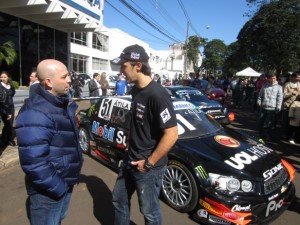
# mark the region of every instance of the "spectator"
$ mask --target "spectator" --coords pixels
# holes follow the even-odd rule
[[[109,84],[106,77],[106,73],[104,71],[102,74],[101,72],[100,83],[102,92],[102,96],[106,96],[107,94],[107,89],[109,88]]]
[[[99,82],[100,80],[100,74],[98,73],[94,73],[93,75],[93,79],[89,81],[88,85],[89,91],[89,96],[92,97],[98,97],[102,94],[100,94],[101,88],[101,86]],[[92,104],[98,101],[96,100],[98,99],[95,99],[91,100],[91,102]]]
[[[145,224],[162,224],[162,222],[159,198],[163,175],[166,171],[167,159],[167,153],[174,144],[178,136],[176,117],[170,97],[165,89],[151,78],[151,69],[148,62],[149,57],[142,46],[134,45],[125,48],[119,57],[111,62],[121,65],[121,71],[125,74],[127,82],[135,84],[132,90],[132,95],[133,101],[132,106],[132,116],[130,130],[128,153],[120,170],[113,192],[113,204],[115,208],[115,225],[125,224],[130,225],[130,202],[133,192],[137,190],[140,208],[144,216]]]
[[[300,72],[298,71],[299,72],[294,72],[291,76],[291,78],[289,82],[285,83],[283,93],[283,106],[282,119],[283,137],[285,138],[287,137],[289,122],[289,109],[291,105],[295,100],[298,95],[300,95]]]
[[[199,90],[201,90],[202,87],[200,78],[200,74],[199,73],[197,74],[196,75],[195,79],[191,82],[191,86],[198,89]]]
[[[259,130],[259,138],[260,142],[264,143],[264,139],[269,140],[270,136],[269,137],[270,132],[274,127],[274,119],[277,112],[278,114],[281,109],[282,102],[283,98],[282,88],[278,83],[276,79],[277,79],[275,74],[269,74],[267,77],[267,82],[261,89],[258,96],[257,103],[260,108],[259,117],[259,122],[258,126]],[[265,135],[263,133],[263,129],[266,122],[267,131]]]
[[[234,75],[230,83],[228,91],[229,93],[231,89],[232,95],[232,104],[235,104],[236,100],[236,91],[235,89],[238,82],[238,78],[235,76]]]
[[[257,108],[257,99],[260,91],[262,87],[267,81],[265,74],[261,74],[259,78],[256,80],[255,84],[255,88],[254,99],[255,97],[254,110],[260,111],[259,110],[259,108]]]
[[[252,101],[254,97],[255,88],[255,84],[252,78],[248,79],[246,84],[245,91],[245,97],[243,101],[245,103],[246,103],[250,104]]]
[[[295,142],[297,138],[299,141],[300,133],[300,95],[298,95],[298,96],[295,100],[291,105],[289,111],[289,115],[288,115],[290,119],[289,124],[289,128],[287,134],[288,134],[289,142],[289,143],[293,144],[297,144]]]
[[[123,77],[122,73],[119,73],[118,76],[118,80],[116,82],[116,95],[125,95],[123,94],[127,93],[127,83],[125,79]]]
[[[239,79],[237,85],[235,87],[235,102],[234,102],[236,107],[239,108],[243,107],[242,106],[243,96],[245,89],[244,81],[243,79]]]
[[[36,68],[34,68],[31,73],[29,77],[30,80],[29,85],[29,96],[33,95],[31,94],[35,92],[34,89],[35,88],[37,87],[32,85],[40,84],[39,83],[39,82],[36,72]]]
[[[81,98],[82,89],[80,88],[84,86],[84,83],[83,85],[78,77],[78,74],[77,73],[73,71],[71,74],[71,84],[73,91],[74,89],[74,93],[73,97],[77,98]]]
[[[75,114],[77,107],[74,101],[66,96],[70,86],[70,77],[67,69],[65,65],[59,61],[51,59],[42,60],[38,65],[37,70],[38,77],[41,82],[37,87],[34,94],[26,100],[20,111],[16,120],[16,131],[19,148],[20,165],[25,173],[25,183],[28,195],[29,210],[27,214],[31,225],[59,225],[67,213],[74,184],[79,183],[79,177],[82,164],[82,154],[79,144],[78,129],[76,125]]]
[[[8,145],[13,146],[17,145],[16,144],[14,140],[14,133],[13,126],[15,114],[15,109],[14,105],[13,98],[15,94],[15,89],[12,83],[12,80],[10,74],[6,71],[2,71],[0,76],[1,78],[1,83],[0,85],[5,89],[7,96],[7,103],[8,109],[1,117],[4,125],[2,130],[1,139],[2,147],[4,147]]]

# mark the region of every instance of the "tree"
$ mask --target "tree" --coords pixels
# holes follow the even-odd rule
[[[213,40],[207,43],[204,49],[204,53],[205,57],[203,63],[203,65],[208,72],[211,73],[215,73],[215,71],[220,70],[222,69],[225,59],[225,55],[227,47],[223,41],[218,39],[213,39]]]
[[[5,61],[7,65],[12,65],[15,61],[17,58],[17,54],[16,52],[14,43],[12,41],[8,41],[1,45],[0,46],[0,66],[1,66],[3,61]]]
[[[299,69],[300,61],[300,4],[299,0],[280,0],[276,1],[272,1],[268,4],[263,4],[254,16],[244,26],[241,30],[238,36],[238,41],[240,46],[239,51],[239,55],[242,55],[248,61],[250,65],[257,65],[253,68],[260,68],[266,72],[275,70],[278,75],[282,73]]]
[[[200,47],[205,45],[207,40],[207,39],[199,37],[200,36],[190,36],[189,38],[187,50],[187,57],[193,64],[194,71],[196,72],[200,69],[199,68],[198,64],[200,51],[199,49]]]

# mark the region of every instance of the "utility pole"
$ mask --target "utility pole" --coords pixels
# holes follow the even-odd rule
[[[188,76],[187,75],[187,66],[188,62],[187,57],[188,45],[188,41],[189,25],[189,21],[187,21],[187,30],[185,44],[185,52],[184,67],[184,77],[186,80]]]

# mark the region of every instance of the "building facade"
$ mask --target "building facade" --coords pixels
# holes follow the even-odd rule
[[[74,32],[93,32],[98,33],[101,29],[103,25],[103,8],[104,0],[11,0],[0,2],[0,46],[9,41],[13,41],[18,57],[13,66],[7,66],[3,61],[1,65],[1,70],[7,70],[12,74],[13,80],[18,81],[20,85],[28,85],[29,81],[28,78],[31,72],[41,60],[48,58],[52,58],[60,60],[70,68],[73,63],[71,63],[70,50],[71,34]],[[74,36],[73,40],[77,39]]]

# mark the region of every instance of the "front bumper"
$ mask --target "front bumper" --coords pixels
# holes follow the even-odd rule
[[[282,193],[273,194],[265,197],[231,197],[233,198],[224,197],[221,199],[219,193],[211,193],[211,192],[199,199],[199,204],[193,215],[194,219],[206,224],[227,224],[231,225],[235,224],[240,225],[249,225],[260,224],[258,225],[268,224],[273,221],[281,215],[287,208],[291,203],[295,196],[295,188],[294,183],[290,182],[288,188]]]

